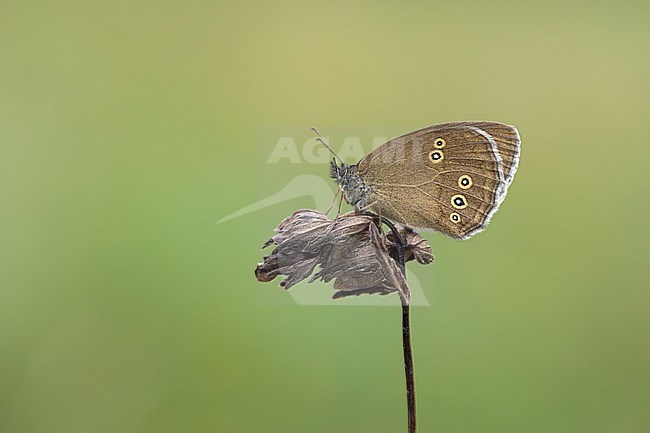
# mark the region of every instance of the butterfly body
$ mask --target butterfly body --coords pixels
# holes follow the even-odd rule
[[[517,168],[520,152],[520,141],[517,129],[511,126],[495,122],[454,122],[430,126],[390,140],[367,155],[354,165],[338,164],[333,161],[332,176],[337,182],[347,202],[358,211],[369,207],[388,218],[408,226],[439,231],[456,239],[467,239],[485,228],[503,200]]]

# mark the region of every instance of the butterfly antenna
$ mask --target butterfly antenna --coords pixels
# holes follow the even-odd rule
[[[332,154],[338,161],[341,164],[343,164],[342,160],[338,156],[329,145],[321,135],[318,130],[314,127],[310,128],[317,136],[316,141],[317,141],[324,145]]]

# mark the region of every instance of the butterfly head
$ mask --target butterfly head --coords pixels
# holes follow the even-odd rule
[[[352,165],[348,165],[342,162],[340,164],[333,158],[331,162],[330,173],[331,177],[335,180],[340,190],[343,190],[345,201],[359,210],[366,207],[369,201],[369,196],[373,189],[366,185],[363,179],[363,173],[359,172],[357,164]]]

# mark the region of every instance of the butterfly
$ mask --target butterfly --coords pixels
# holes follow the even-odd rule
[[[331,176],[336,182],[346,201],[359,212],[370,209],[387,218],[407,226],[437,231],[457,239],[467,239],[480,232],[486,227],[504,199],[517,169],[520,157],[520,137],[516,128],[502,123],[483,121],[464,121],[432,125],[389,140],[361,159],[357,164],[347,165],[335,156],[331,164]]]

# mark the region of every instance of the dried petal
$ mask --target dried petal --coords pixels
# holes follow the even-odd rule
[[[412,228],[399,225],[398,224],[397,229],[402,239],[406,245],[404,249],[405,263],[414,259],[421,264],[430,264],[434,259],[430,246],[426,240],[414,230]],[[389,249],[394,248],[394,237],[393,233],[389,231],[387,235],[387,238],[389,242]]]

